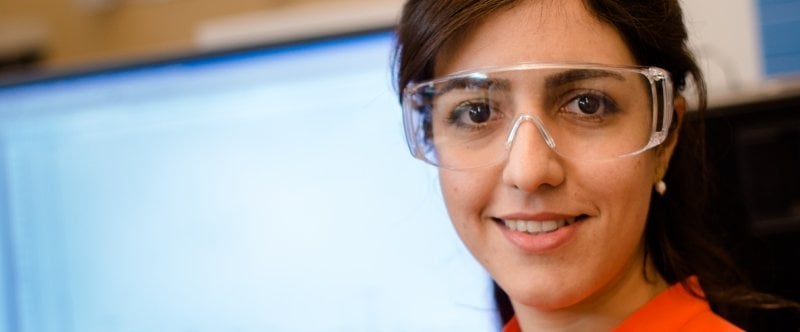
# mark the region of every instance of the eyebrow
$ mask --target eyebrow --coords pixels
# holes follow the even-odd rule
[[[504,90],[509,90],[511,85],[509,80],[503,79],[488,78],[482,77],[465,76],[463,77],[458,77],[447,81],[441,89],[437,89],[436,95],[442,95],[452,90],[459,89],[465,89],[469,87],[472,87],[484,89],[490,88]]]
[[[575,82],[585,80],[597,78],[612,78],[621,81],[625,81],[625,77],[620,74],[615,72],[597,69],[573,69],[549,76],[545,79],[545,87],[549,89],[550,88],[561,86]]]
[[[598,78],[612,78],[621,81],[626,81],[624,76],[616,72],[598,69],[572,69],[563,72],[548,76],[545,80],[545,88],[549,89],[580,81]],[[446,81],[445,85],[436,91],[436,95],[442,95],[452,90],[459,90],[471,87],[484,89],[489,88],[506,91],[510,90],[511,83],[510,80],[475,76],[465,76],[454,78]]]

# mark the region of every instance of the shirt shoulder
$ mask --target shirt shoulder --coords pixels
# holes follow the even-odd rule
[[[712,311],[706,300],[690,293],[683,284],[679,283],[669,287],[623,321],[614,331],[618,332],[639,331],[687,332],[700,331],[720,331],[724,332],[743,331]],[[695,278],[691,278],[686,281],[686,285],[693,288],[697,294],[703,295]]]
[[[683,284],[679,283],[669,287],[632,314],[612,331],[617,332],[637,332],[641,331],[658,332],[705,332],[709,331],[718,332],[737,332],[743,330],[713,312],[705,299],[694,295],[687,290]],[[521,332],[518,320],[514,316],[503,328],[502,332]],[[696,294],[703,295],[695,278],[691,278],[685,283],[694,289]]]
[[[521,327],[520,327],[516,317],[517,316],[513,316],[510,321],[505,324],[502,330],[502,332],[521,332]]]
[[[702,312],[689,319],[678,331],[683,332],[706,331],[733,332],[744,331],[723,318],[715,314],[710,309],[706,312]]]

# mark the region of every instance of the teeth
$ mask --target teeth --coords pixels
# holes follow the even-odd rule
[[[525,232],[526,231],[530,233],[536,233],[544,231],[543,223],[537,222],[527,222],[521,221],[517,223],[520,224],[525,224],[526,226]]]
[[[546,221],[541,223],[541,231],[546,232],[550,232],[555,230],[558,229],[558,222],[554,221]]]
[[[504,220],[505,226],[514,231],[525,232],[533,234],[552,232],[564,226],[574,224],[576,217],[572,217],[562,220],[536,221],[514,220]]]

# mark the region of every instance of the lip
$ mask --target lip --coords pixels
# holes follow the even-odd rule
[[[504,220],[520,220],[537,221],[560,220],[578,216],[574,214],[566,214],[546,212],[532,214],[528,213],[514,213],[500,216],[497,218]]]
[[[492,218],[496,225],[507,240],[517,249],[526,254],[543,254],[555,250],[569,242],[575,235],[582,223],[588,216],[584,214],[567,214],[546,212],[533,214],[527,213],[514,213]],[[576,218],[575,223],[561,227],[554,231],[535,234],[513,230],[504,225],[504,220],[510,220],[541,221],[565,220],[570,218]]]

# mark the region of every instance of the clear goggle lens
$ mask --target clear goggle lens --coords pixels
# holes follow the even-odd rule
[[[668,73],[663,69],[652,67],[627,67],[584,64],[521,64],[515,66],[464,72],[425,82],[410,85],[404,90],[403,99],[404,123],[408,144],[414,156],[436,166],[451,169],[466,169],[487,166],[503,162],[520,131],[527,124],[533,125],[549,148],[565,158],[585,160],[604,160],[638,154],[661,143],[667,136],[672,114],[672,88]]]

